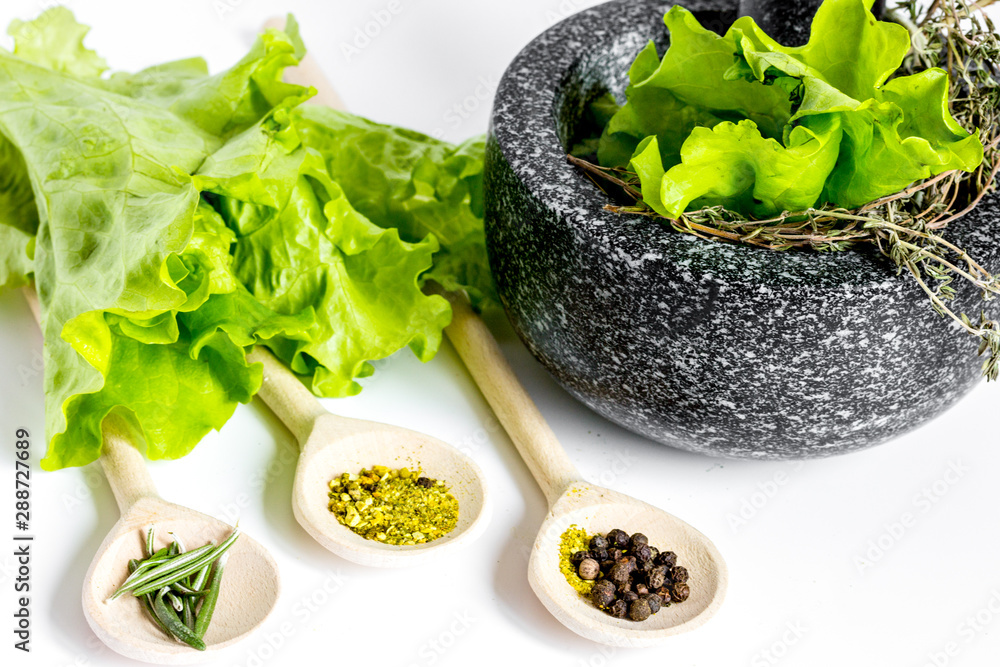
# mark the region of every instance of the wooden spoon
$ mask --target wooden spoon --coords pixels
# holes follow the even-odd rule
[[[303,528],[324,547],[350,561],[369,566],[390,567],[412,565],[466,545],[480,535],[488,523],[489,511],[488,492],[482,471],[469,457],[447,443],[418,432],[385,424],[336,416],[328,412],[293,373],[262,346],[248,355],[248,360],[264,364],[264,381],[258,395],[286,425],[302,446],[295,476],[292,501],[294,515]],[[426,476],[444,481],[459,502],[458,524],[449,534],[430,542],[409,546],[395,546],[363,538],[339,522],[328,508],[329,481],[344,472],[356,473],[374,465],[383,465],[395,468],[421,469]]]
[[[100,461],[118,504],[122,516],[109,532],[92,561],[83,583],[83,612],[94,633],[111,649],[127,657],[146,662],[164,664],[191,664],[216,658],[219,651],[247,636],[267,618],[277,602],[280,585],[277,564],[264,547],[245,534],[241,535],[230,550],[218,602],[205,638],[207,649],[203,652],[191,648],[165,635],[148,616],[137,598],[128,594],[110,602],[105,601],[128,574],[127,564],[130,559],[144,557],[146,530],[153,524],[158,548],[166,546],[176,535],[188,549],[213,541],[220,543],[231,533],[232,527],[217,519],[161,499],[148,472],[142,455],[130,440],[125,421],[112,412],[102,423],[104,439]],[[37,296],[31,288],[24,291],[37,321],[40,314]]]
[[[471,309],[464,295],[441,292],[452,304],[453,320],[446,334],[517,448],[551,506],[531,552],[528,575],[530,585],[543,604],[560,622],[583,637],[612,646],[641,647],[656,644],[671,636],[697,628],[716,612],[723,600],[728,580],[727,566],[714,544],[698,530],[663,510],[629,496],[585,482],[526,391],[521,386],[487,327]],[[678,563],[689,569],[691,596],[686,602],[669,606],[642,622],[613,618],[579,595],[568,583],[560,569],[560,543],[563,532],[572,525],[603,535],[615,528],[647,534],[651,545],[678,553]]]
[[[491,512],[484,473],[473,460],[449,444],[421,433],[380,423],[339,417],[327,412],[295,375],[263,347],[258,347],[247,359],[264,364],[264,383],[258,395],[286,425],[300,443],[301,451],[293,488],[293,511],[297,520],[309,534],[327,549],[350,561],[369,566],[388,567],[412,565],[470,543],[485,530]],[[420,545],[396,546],[365,539],[338,522],[328,508],[329,481],[344,472],[356,473],[374,465],[421,469],[426,476],[444,481],[459,502],[459,522],[447,536]],[[343,104],[310,54],[306,55],[298,66],[286,72],[286,81],[317,87],[317,95],[309,101],[343,110]],[[272,18],[263,27],[283,29],[284,19]]]
[[[529,561],[529,582],[538,597],[555,617],[576,633],[598,642],[616,646],[648,646],[701,625],[715,613],[723,600],[728,580],[727,566],[713,543],[690,525],[652,505],[584,481],[526,391],[521,386],[484,322],[470,308],[466,296],[437,290],[453,304],[453,321],[445,332],[543,490],[551,509],[541,528]],[[562,575],[559,566],[560,535],[573,523],[593,533],[605,533],[614,528],[647,534],[652,545],[677,552],[678,562],[688,568],[691,578],[691,596],[686,602],[668,607],[643,622],[614,619],[577,594]],[[307,56],[300,66],[286,71],[286,79],[301,85],[313,85],[326,100],[336,105],[340,100],[318,66]],[[280,28],[284,23],[273,18],[266,26]]]

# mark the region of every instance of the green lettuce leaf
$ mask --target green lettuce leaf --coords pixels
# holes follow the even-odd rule
[[[69,9],[61,6],[55,6],[43,12],[37,19],[27,22],[15,19],[9,26],[8,32],[15,40],[14,55],[23,60],[60,72],[79,77],[98,77],[108,69],[105,60],[83,45],[83,41],[89,31],[89,27],[79,24]]]
[[[738,124],[723,122],[712,128],[695,128],[682,148],[680,163],[663,173],[655,137],[633,161],[642,183],[643,200],[655,205],[658,212],[667,217],[676,218],[693,203],[695,207],[721,205],[730,210],[748,211],[760,216],[782,210],[797,211],[812,205],[820,195],[825,178],[837,160],[841,134],[838,116],[823,116],[810,128],[800,124],[793,129],[786,146],[776,140],[763,137],[754,123],[746,119]]]
[[[38,226],[38,214],[28,172],[22,156],[10,142],[0,135],[0,288],[22,286],[30,281],[35,238]]]
[[[695,127],[712,127],[722,121],[750,119],[769,137],[780,137],[782,127],[792,112],[788,96],[776,88],[768,88],[741,79],[727,80],[725,74],[733,66],[735,50],[730,36],[722,37],[702,27],[689,11],[675,5],[666,14],[664,20],[671,37],[671,44],[661,61],[652,42],[637,56],[629,72],[630,84],[626,92],[627,102],[612,119],[602,137],[598,157],[603,166],[625,167],[639,142],[651,135],[657,136],[665,167],[679,162],[681,146]]]
[[[979,138],[960,127],[948,111],[948,77],[941,69],[889,80],[909,49],[908,31],[901,26],[874,20],[870,0],[825,0],[815,15],[809,42],[803,47],[783,47],[768,36],[748,16],[737,20],[723,37],[701,27],[691,13],[675,5],[665,16],[672,45],[658,64],[652,44],[639,54],[631,71],[627,102],[605,128],[598,157],[604,166],[622,167],[627,161],[640,177],[644,202],[661,214],[675,217],[692,207],[722,205],[752,216],[766,216],[828,202],[851,209],[900,190],[921,179],[952,169],[973,170],[982,162],[983,148]],[[651,145],[658,147],[661,164],[655,165]]]
[[[449,290],[465,289],[478,309],[498,304],[487,261],[483,225],[483,175],[484,138],[474,138],[456,147],[414,131],[379,124],[348,113],[314,105],[304,105],[294,110],[294,123],[303,144],[321,154],[332,177],[341,187],[354,207],[379,226],[396,229],[404,241],[417,242],[432,234],[440,246],[431,268],[422,276],[422,281],[435,280]]]
[[[482,240],[482,142],[453,147],[412,133],[352,119],[353,134],[306,120],[296,107],[313,91],[282,82],[283,68],[297,64],[305,51],[292,19],[286,32],[267,30],[236,66],[212,76],[199,58],[104,77],[105,62],[81,44],[87,30],[61,8],[13,28],[15,52],[0,52],[0,288],[35,281],[41,304],[45,350],[46,428],[49,447],[42,464],[46,470],[89,463],[101,455],[102,422],[110,413],[121,415],[152,459],[186,455],[209,430],[222,427],[239,402],[248,402],[261,386],[261,367],[246,361],[251,346],[266,344],[323,396],[345,396],[361,389],[356,380],[373,372],[370,363],[408,346],[422,361],[434,356],[451,313],[446,300],[419,290],[426,276],[485,295],[490,290]],[[390,151],[366,153],[374,174],[382,158],[390,167],[392,188],[369,192],[384,199],[385,228],[356,210],[329,170],[335,163],[361,200],[363,183],[332,156],[355,141]],[[435,264],[439,236],[448,245]],[[320,137],[315,149],[299,136]]]
[[[288,113],[280,113],[278,119],[240,135],[208,160],[193,178],[198,187],[217,196],[212,198],[221,215],[237,233],[232,270],[258,301],[278,312],[292,313],[307,307],[315,308],[316,321],[309,331],[309,340],[273,340],[265,343],[297,373],[311,377],[311,389],[320,396],[340,397],[361,391],[354,378],[370,375],[373,370],[368,361],[385,357],[408,345],[420,360],[430,360],[440,345],[442,329],[450,322],[450,309],[443,297],[423,295],[418,286],[419,276],[430,267],[437,244],[432,237],[416,243],[405,243],[397,230],[378,227],[353,208],[342,188],[332,179],[320,154],[300,144]]]

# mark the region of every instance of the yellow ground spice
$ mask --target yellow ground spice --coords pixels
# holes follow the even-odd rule
[[[595,582],[581,579],[570,559],[575,552],[588,550],[591,535],[586,531],[573,524],[561,535],[559,565],[561,571],[569,584],[582,596],[589,598],[592,589]]]
[[[358,474],[344,473],[330,482],[329,510],[334,513],[339,522],[364,538],[394,545],[412,545],[426,543],[444,536],[456,527],[459,514],[459,503],[443,482],[422,476],[420,470],[412,471],[405,467],[395,470],[382,466],[374,466],[370,469],[364,469]]]

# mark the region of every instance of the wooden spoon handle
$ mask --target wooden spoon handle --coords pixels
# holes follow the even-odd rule
[[[158,492],[146,466],[144,457],[134,444],[129,434],[129,429],[123,418],[113,413],[106,416],[102,423],[103,439],[102,453],[100,459],[101,464],[122,514],[126,513],[136,502],[146,497],[159,498]]]
[[[344,110],[345,106],[333,87],[326,79],[321,69],[312,56],[307,53],[297,67],[287,69],[283,78],[286,82],[304,86],[313,86],[318,92],[309,102],[323,105],[340,110]],[[265,21],[264,28],[274,28],[283,31],[286,19],[275,17]]]
[[[439,291],[452,304],[453,320],[445,332],[489,404],[511,438],[551,506],[560,498],[569,486],[581,479],[579,473],[527,392],[517,379],[496,341],[482,319],[473,311],[464,295],[449,292]]]
[[[291,371],[266,348],[262,345],[258,345],[247,357],[248,361],[263,364],[263,382],[258,395],[289,429],[301,444],[305,444],[318,416],[329,414],[295,374]]]
[[[158,497],[154,482],[148,472],[142,455],[131,441],[127,426],[121,416],[111,413],[102,421],[103,443],[100,461],[120,509],[122,515],[139,500],[146,497]],[[28,286],[22,290],[37,323],[41,324],[41,312],[37,293],[33,287]]]

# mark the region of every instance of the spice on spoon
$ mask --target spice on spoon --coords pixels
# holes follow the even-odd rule
[[[600,609],[617,618],[629,618],[634,621],[644,621],[665,607],[686,601],[690,595],[689,572],[685,567],[677,565],[677,555],[671,551],[662,551],[650,545],[647,537],[641,533],[628,534],[619,529],[612,530],[606,536],[590,534],[573,524],[563,533],[560,543],[560,569],[571,586]]]
[[[128,592],[139,598],[151,619],[164,633],[198,650],[205,651],[204,637],[214,612],[220,588],[224,565],[228,551],[239,536],[239,527],[235,528],[226,540],[217,546],[211,543],[188,552],[176,537],[170,545],[154,552],[154,529],[151,525],[146,536],[146,559],[131,559],[128,564],[129,576],[108,599],[113,600]]]
[[[589,551],[590,534],[573,524],[562,534],[560,542],[560,569],[568,582],[578,593],[587,598],[596,584],[593,580],[586,580],[579,576],[579,567],[583,560],[592,556]]]
[[[414,545],[430,542],[446,535],[457,525],[459,511],[458,502],[442,481],[422,476],[420,470],[412,471],[407,468],[391,469],[385,466],[374,466],[370,469],[364,469],[356,475],[345,473],[331,481],[328,507],[339,522],[364,538],[392,545]]]

